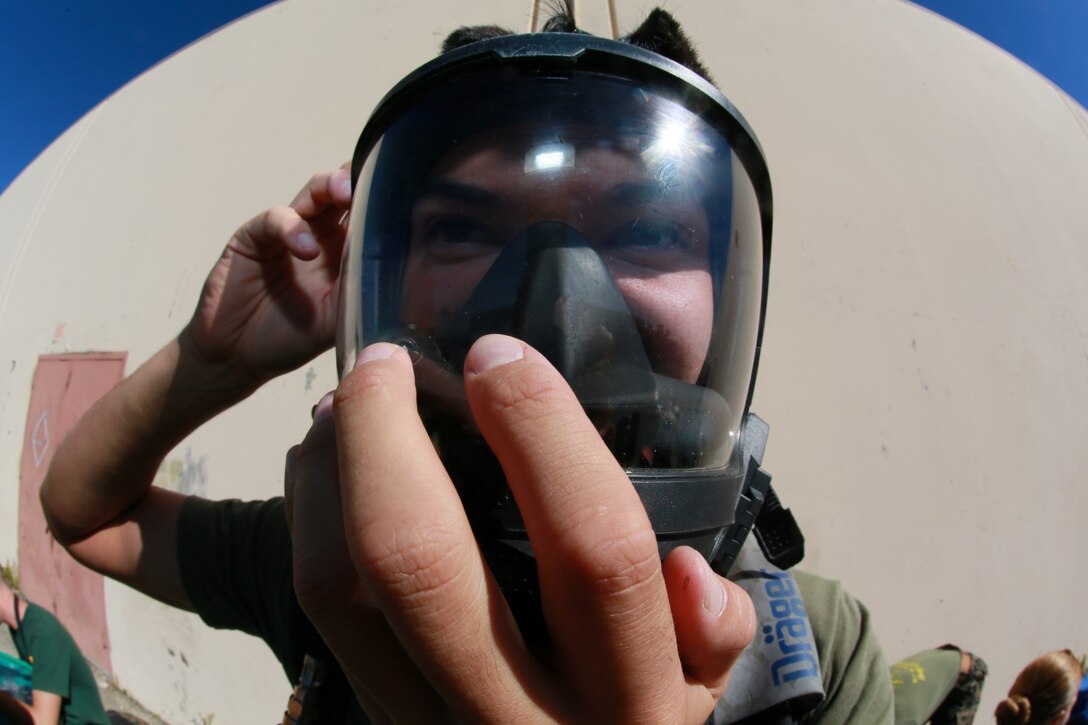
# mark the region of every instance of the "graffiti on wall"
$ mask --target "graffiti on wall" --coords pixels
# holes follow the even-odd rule
[[[50,440],[48,418],[48,410],[43,410],[40,414],[33,428],[31,439],[31,444],[35,465],[36,467],[40,467],[49,448]]]
[[[207,495],[207,471],[206,456],[194,457],[191,448],[186,448],[183,458],[171,457],[163,461],[158,470],[154,484],[188,495],[195,495],[203,497]]]

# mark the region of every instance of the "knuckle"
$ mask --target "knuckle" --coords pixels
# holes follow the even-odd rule
[[[581,525],[598,527],[598,530],[611,531],[605,539],[575,555],[579,560],[575,565],[585,586],[605,600],[623,600],[633,597],[640,597],[647,587],[655,585],[660,576],[661,566],[655,537],[649,527],[635,527],[632,531],[619,528],[608,529],[615,524],[598,521],[584,521]]]
[[[556,404],[572,396],[556,377],[542,374],[532,366],[516,366],[513,370],[504,371],[485,380],[485,388],[490,409],[493,414],[511,424],[540,421],[556,414]]]
[[[291,205],[294,208],[309,210],[316,205],[320,204],[323,199],[327,196],[329,179],[331,175],[330,171],[322,171],[314,174],[296,196]]]
[[[281,206],[275,206],[254,217],[236,231],[234,237],[244,245],[257,250],[266,249],[272,246],[278,246],[277,242],[282,242],[289,232],[297,217],[289,208]]]
[[[334,393],[332,403],[334,411],[339,411],[346,407],[352,406],[364,399],[371,398],[376,395],[381,395],[384,388],[396,378],[386,365],[370,364],[351,370],[343,379]]]
[[[359,566],[365,577],[373,586],[386,592],[398,601],[407,610],[434,606],[435,602],[450,602],[457,599],[446,595],[466,582],[471,554],[464,539],[438,525],[423,526],[397,525],[390,522],[371,525],[363,535],[363,550],[367,554]]]
[[[297,213],[290,207],[282,205],[278,205],[270,208],[265,214],[265,221],[266,227],[271,233],[283,234],[287,232],[289,228],[298,218]]]
[[[314,174],[309,181],[307,188],[312,191],[323,191],[326,187],[329,180],[335,172],[335,170],[325,169]]]
[[[255,246],[256,242],[256,237],[260,235],[260,231],[265,227],[265,222],[267,211],[249,220],[237,229],[234,234],[231,241],[224,250],[223,257],[226,258],[230,256],[231,251],[234,242],[240,242],[245,245],[251,246]]]

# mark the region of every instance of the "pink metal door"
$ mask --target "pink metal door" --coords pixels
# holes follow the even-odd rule
[[[90,406],[123,378],[126,357],[125,353],[90,353],[40,356],[33,381],[21,462],[19,512],[19,585],[31,600],[54,613],[69,630],[85,656],[108,673],[112,673],[102,577],[77,563],[49,535],[39,501],[39,489],[57,446],[68,431]]]

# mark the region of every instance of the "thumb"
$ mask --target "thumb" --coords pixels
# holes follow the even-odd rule
[[[689,547],[680,547],[671,552],[663,562],[663,573],[674,623],[680,659],[687,678],[707,687],[717,698],[725,690],[730,670],[752,639],[756,628],[756,617],[751,600],[743,589],[713,572],[701,555]]]

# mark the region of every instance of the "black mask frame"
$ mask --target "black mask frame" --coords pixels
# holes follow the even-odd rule
[[[758,204],[763,251],[762,284],[757,331],[740,436],[727,466],[708,469],[625,468],[646,509],[657,537],[662,557],[678,545],[689,545],[699,551],[720,574],[729,571],[769,491],[770,477],[760,466],[769,428],[749,411],[758,365],[766,309],[772,217],[771,184],[762,151],[748,124],[728,100],[701,76],[662,56],[634,46],[583,34],[542,33],[522,36],[507,36],[474,43],[446,54],[419,68],[394,87],[380,102],[359,138],[351,166],[353,190],[357,190],[365,162],[388,129],[405,113],[436,90],[473,72],[560,78],[577,73],[623,78],[674,98],[722,134],[748,175]],[[442,458],[460,492],[485,557],[528,639],[535,640],[545,636],[536,585],[535,566],[528,537],[501,470],[482,439],[466,439],[445,443]],[[354,320],[345,316],[345,305],[353,302],[342,291],[338,360],[342,375],[354,357],[352,331],[344,328],[370,312],[364,308]],[[435,348],[434,340],[420,339],[409,330],[386,336],[424,355]],[[798,557],[796,539],[791,532],[790,553],[780,564]],[[517,333],[517,329],[475,329],[476,337],[493,331]],[[459,485],[465,479],[473,482],[472,491]],[[432,355],[446,362],[444,352]]]

